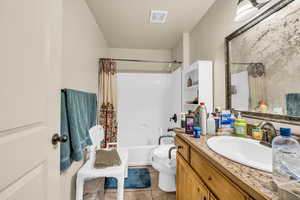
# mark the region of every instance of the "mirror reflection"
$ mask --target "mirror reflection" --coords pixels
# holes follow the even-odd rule
[[[300,116],[300,3],[294,2],[285,7],[279,11],[270,16],[242,34],[232,39],[229,43],[229,61],[231,86],[230,90],[231,98],[231,107],[237,110],[295,116]]]

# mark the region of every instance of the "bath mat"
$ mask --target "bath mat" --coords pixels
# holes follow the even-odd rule
[[[128,178],[125,179],[124,188],[127,189],[140,189],[147,188],[151,186],[151,179],[149,171],[149,169],[145,168],[129,168],[128,171]],[[105,179],[105,183],[104,188],[107,189],[117,189],[117,180],[116,178],[108,177]]]

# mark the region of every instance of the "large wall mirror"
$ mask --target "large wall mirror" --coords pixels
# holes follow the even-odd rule
[[[244,116],[254,118],[286,123],[293,124],[300,124],[300,2],[297,0],[282,0],[230,35],[226,38],[227,76],[227,107],[242,112]]]

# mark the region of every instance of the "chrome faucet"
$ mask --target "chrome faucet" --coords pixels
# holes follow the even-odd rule
[[[260,144],[270,147],[272,147],[272,142],[273,140],[277,135],[275,127],[271,122],[262,121],[258,126],[258,128],[259,128],[263,131],[263,135],[261,140],[260,143]]]

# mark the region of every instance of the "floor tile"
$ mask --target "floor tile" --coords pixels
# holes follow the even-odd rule
[[[117,189],[108,189],[104,191],[108,193],[113,193],[117,192]]]
[[[152,196],[151,191],[144,191],[128,192],[126,190],[125,195],[125,200],[152,200]]]
[[[128,192],[126,191],[124,194],[124,200],[152,200],[152,195],[151,191],[144,191]],[[110,193],[105,193],[105,197],[104,200],[117,200],[117,193],[115,192],[108,192]]]
[[[176,193],[174,192],[169,193],[161,191],[155,190],[157,191],[152,191],[152,200],[175,200],[176,198]]]
[[[151,178],[151,190],[160,190],[158,186],[158,178],[159,174],[155,172],[150,174]]]
[[[117,193],[115,192],[105,192],[104,199],[105,200],[117,200]]]

